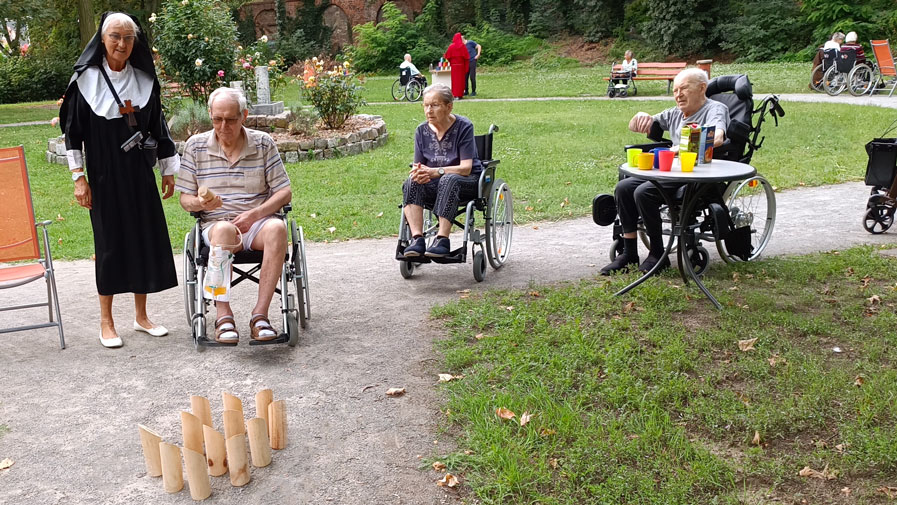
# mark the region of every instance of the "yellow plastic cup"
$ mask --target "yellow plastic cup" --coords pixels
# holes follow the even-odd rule
[[[641,170],[652,170],[653,168],[654,153],[649,153],[642,152],[638,154],[638,168]]]
[[[681,164],[681,172],[691,172],[693,171],[697,156],[697,153],[685,151],[679,153],[680,160]]]
[[[642,153],[642,149],[638,148],[630,148],[626,150],[627,156],[627,162],[629,167],[633,168],[637,166],[638,162],[638,154]]]

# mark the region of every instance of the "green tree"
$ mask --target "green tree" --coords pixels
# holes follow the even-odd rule
[[[236,25],[231,17],[227,6],[213,0],[166,0],[155,22],[156,37],[154,44],[160,54],[163,67],[168,75],[180,84],[191,96],[195,101],[205,102],[218,81],[218,71],[230,69],[235,62],[236,40]]]
[[[715,52],[718,42],[717,32],[713,29],[720,19],[725,19],[728,15],[728,2],[712,0],[669,0],[665,2],[651,2],[647,4],[648,21],[641,27],[646,40],[664,54],[670,56],[685,57],[705,54],[709,51]]]
[[[596,42],[623,31],[625,8],[626,1],[622,0],[573,0],[574,15],[570,16],[570,26],[577,32],[582,34],[587,41]]]
[[[54,11],[48,8],[46,3],[39,0],[0,0],[0,53],[8,57],[20,56],[23,40],[28,40],[29,25],[48,19],[54,15]]]
[[[745,0],[732,3],[730,15],[717,26],[720,40],[720,48],[735,55],[738,61],[769,61],[783,58],[787,54],[803,49],[812,38],[811,27],[802,21],[799,8],[794,0]]]

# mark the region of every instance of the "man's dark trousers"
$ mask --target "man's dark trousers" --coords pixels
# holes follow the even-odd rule
[[[469,69],[465,83],[465,95],[468,94],[468,80],[469,82],[469,89],[472,94],[476,96],[476,73],[477,59],[471,57],[469,64]]]

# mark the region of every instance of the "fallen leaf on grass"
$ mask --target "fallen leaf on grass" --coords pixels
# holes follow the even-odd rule
[[[843,352],[841,348],[836,346],[832,348],[832,352],[837,353],[841,353]]]
[[[0,470],[5,470],[11,467],[14,463],[14,461],[8,458],[5,459],[1,461],[0,462]]]
[[[761,438],[759,433],[760,432],[755,430],[755,433],[751,442],[751,444],[756,446],[760,446],[761,440]]]
[[[881,299],[878,295],[874,295],[866,299],[869,305],[874,305],[879,304],[881,303]]]
[[[438,374],[439,380],[439,382],[448,382],[453,380],[460,379],[464,377],[463,375],[459,375],[457,376],[450,374]]]
[[[509,409],[502,407],[496,408],[496,413],[500,418],[504,419],[509,420],[515,417],[517,415]]]
[[[799,476],[804,477],[817,478],[823,480],[833,480],[837,478],[838,472],[837,470],[829,471],[827,464],[822,471],[818,471],[806,466],[799,472]]]
[[[61,238],[59,238],[57,242],[60,245],[64,244],[63,243],[63,239]]]
[[[550,467],[553,469],[557,469],[558,467],[558,459],[556,458],[550,458],[548,462]]]
[[[510,312],[513,311],[514,307],[512,306],[506,306],[505,309]]]
[[[441,462],[437,461],[432,463],[432,466],[434,470],[438,471],[442,471],[446,469],[446,465]]]
[[[474,454],[474,451],[467,449],[469,450],[465,450],[464,453],[466,455],[470,455]]]
[[[887,486],[882,486],[877,489],[877,491],[886,495],[890,499],[897,499],[897,487]]]
[[[463,294],[468,294],[472,291],[469,289],[464,289],[462,290],[457,290],[456,293]]]
[[[336,228],[332,226],[326,229],[332,234],[336,231]]]
[[[539,226],[533,226],[532,229],[535,230],[539,230]]]
[[[768,358],[768,362],[771,367],[774,367],[780,364],[786,364],[787,360],[783,357],[780,356],[776,354],[773,354],[772,356]]]
[[[863,376],[859,375],[855,378],[854,384],[856,387],[860,387],[864,385],[865,379]]]
[[[568,204],[569,206],[569,202],[568,198],[565,197],[563,201],[560,205],[562,208],[567,206]]]
[[[530,206],[526,206],[525,209],[527,211],[533,211],[534,209],[534,207]]]
[[[61,214],[57,214],[56,221],[65,221],[65,219]]]
[[[737,272],[733,272],[732,276],[733,282],[738,282],[740,279],[740,274]]]
[[[525,411],[521,416],[520,419],[520,426],[522,427],[529,423],[533,415]]]
[[[390,388],[386,391],[386,395],[391,396],[401,396],[405,394],[406,390],[403,386],[402,388]]]
[[[441,480],[437,481],[437,485],[441,487],[447,487],[454,488],[459,484],[459,480],[453,474],[447,473]]]
[[[530,291],[529,294],[530,296],[535,297],[539,297],[541,296],[539,292],[537,291]]]
[[[755,338],[743,340],[739,340],[738,343],[739,349],[744,352],[755,350],[754,345],[759,338]]]
[[[382,211],[380,212],[375,216],[378,218],[382,217],[384,213]]]
[[[624,313],[628,313],[635,309],[635,302],[631,301],[626,303],[625,303],[623,307],[623,311]]]
[[[868,287],[871,281],[872,280],[873,280],[871,276],[866,276],[861,279],[862,284],[860,288],[864,289]]]
[[[847,443],[836,444],[835,448],[839,453],[843,453],[849,446],[849,444]]]
[[[840,491],[842,495],[849,496],[851,493],[851,489],[848,487],[843,487]]]
[[[487,337],[482,333],[477,333],[474,338],[477,340],[480,340]]]
[[[554,435],[557,431],[552,429],[546,428],[541,428],[539,431],[540,436],[546,437],[549,436]]]
[[[314,219],[315,218],[317,217],[316,213],[312,213],[311,212],[310,217]]]

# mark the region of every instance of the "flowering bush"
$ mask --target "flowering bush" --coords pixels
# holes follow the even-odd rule
[[[365,102],[362,96],[363,88],[349,61],[345,61],[342,65],[332,64],[316,57],[305,61],[305,68],[302,78],[303,83],[301,87],[302,97],[312,104],[327,127],[333,129],[340,128],[350,116],[354,114]]]
[[[232,68],[229,72],[222,70],[217,71],[222,86],[231,81],[242,81],[244,92],[249,103],[256,103],[256,88],[255,67],[264,65],[268,67],[270,91],[272,98],[279,87],[285,83],[286,79],[284,59],[279,55],[273,52],[266,36],[262,36],[257,42],[250,46],[245,48],[237,46],[238,54]]]
[[[149,19],[154,26],[156,48],[161,57],[161,64],[168,77],[180,84],[181,88],[196,101],[205,102],[219,81],[218,70],[231,67],[235,53],[236,26],[227,9],[222,3],[214,0],[165,0],[161,14],[152,14]]]

